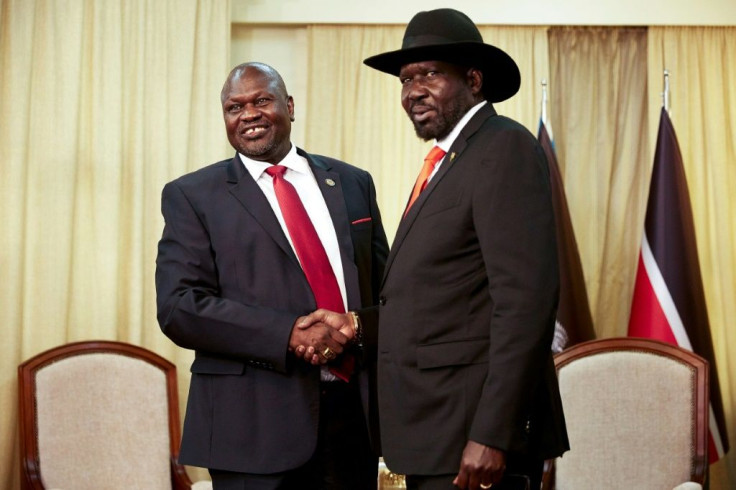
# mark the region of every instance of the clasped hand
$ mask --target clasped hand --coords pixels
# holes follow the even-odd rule
[[[336,356],[342,353],[355,334],[355,329],[351,315],[322,309],[318,309],[310,314],[297,319],[292,330],[288,349],[293,352],[295,356],[315,365],[325,364]]]

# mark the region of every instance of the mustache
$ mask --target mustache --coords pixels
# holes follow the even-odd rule
[[[426,102],[412,102],[409,106],[409,112],[413,113],[416,111],[438,110],[435,106],[431,104],[427,104]]]

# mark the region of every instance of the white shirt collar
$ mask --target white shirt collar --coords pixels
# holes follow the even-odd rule
[[[488,101],[483,100],[468,110],[447,136],[441,140],[436,140],[434,145],[438,146],[446,152],[448,152],[454,142],[464,127],[469,121]]]
[[[309,165],[306,159],[297,154],[296,147],[292,144],[288,153],[278,164],[286,167],[291,170],[308,175],[312,175]],[[256,181],[260,178],[267,168],[271,167],[271,163],[251,159],[239,152],[238,154],[246,169]]]

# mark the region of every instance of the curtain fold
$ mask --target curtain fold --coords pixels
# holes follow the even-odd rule
[[[597,337],[626,336],[636,263],[652,163],[650,144],[646,129],[648,125],[646,28],[582,28],[551,28],[549,32],[550,66],[550,112],[555,134],[556,147],[572,220],[579,246]]]
[[[4,339],[0,361],[0,434],[0,488],[18,488],[16,367],[22,361],[52,346],[83,339],[108,339],[126,341],[153,349],[178,364],[183,408],[191,353],[175,347],[160,331],[156,323],[153,266],[163,222],[159,210],[161,189],[167,180],[229,154],[219,107],[219,91],[229,68],[230,2],[84,0],[72,3],[35,0],[2,0],[0,7],[0,187],[0,252],[3,280],[0,284],[0,314]]]

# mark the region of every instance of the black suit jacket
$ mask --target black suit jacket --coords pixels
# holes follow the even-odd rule
[[[378,363],[379,410],[384,459],[393,471],[408,474],[447,474],[457,472],[464,447],[468,439],[513,453],[541,458],[558,455],[569,447],[550,348],[553,335],[558,292],[558,277],[554,223],[546,160],[535,138],[519,124],[501,116],[487,103],[464,127],[435,175],[400,224],[387,261],[381,293]]]
[[[178,345],[195,351],[180,457],[180,463],[239,472],[270,473],[291,469],[306,462],[316,447],[319,404],[319,368],[294,359],[286,350],[295,319],[316,309],[314,297],[297,259],[265,196],[237,156],[231,160],[221,161],[167,183],[161,196],[165,225],[158,252],[156,276],[158,318],[162,331]],[[374,306],[388,248],[369,173],[328,157],[307,154],[299,149],[299,154],[306,157],[321,189],[334,224],[340,248],[349,310]],[[374,418],[368,397],[367,366],[361,365],[357,373],[367,417]],[[375,316],[366,311],[362,319],[369,324]]]

